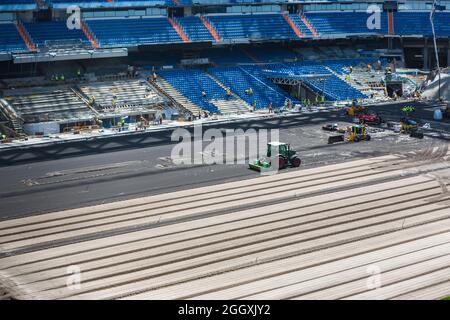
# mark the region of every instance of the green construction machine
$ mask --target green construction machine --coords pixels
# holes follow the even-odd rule
[[[285,168],[289,166],[294,167],[299,167],[301,164],[301,159],[296,155],[296,151],[292,149],[289,144],[280,142],[269,142],[267,148],[267,152],[266,159],[258,159],[249,164],[249,168],[257,171],[268,170],[273,169],[272,160],[278,161],[278,169],[280,170]]]

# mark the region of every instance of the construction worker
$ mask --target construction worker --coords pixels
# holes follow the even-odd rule
[[[229,89],[231,88],[227,88],[226,91],[227,96],[230,97],[232,94],[231,90]]]
[[[61,75],[60,79],[62,80],[60,81],[65,81],[65,79],[64,75]]]
[[[55,81],[56,79],[55,75],[53,74],[51,78],[52,81]]]
[[[382,66],[382,64],[381,60],[377,60],[376,67],[377,70],[381,70]]]
[[[204,97],[206,97],[206,92],[204,91],[201,92],[202,97],[206,98]]]
[[[79,80],[81,77],[81,71],[79,68],[77,71],[77,76]]]
[[[353,71],[353,67],[351,66],[349,66],[349,73],[352,73]]]
[[[253,106],[253,111],[256,111],[257,108],[256,101],[253,101],[252,108]]]
[[[157,76],[156,72],[153,72],[152,76],[153,82],[156,82],[157,78]]]
[[[89,102],[89,104],[91,107],[95,105],[95,96],[91,96]]]
[[[125,123],[125,118],[121,118],[120,125],[123,130],[125,126],[126,121]]]
[[[268,107],[269,113],[273,113],[273,108],[272,103],[270,100]]]
[[[140,119],[140,127],[142,130],[145,126],[147,122],[147,121],[141,114]]]
[[[391,74],[392,72],[392,70],[390,66],[388,66],[387,68],[386,66],[385,73],[387,74]]]
[[[415,108],[411,106],[406,106],[402,108],[401,111],[406,114],[408,115],[409,114],[415,111]]]

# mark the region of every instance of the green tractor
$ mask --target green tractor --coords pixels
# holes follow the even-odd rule
[[[269,142],[267,148],[267,159],[258,159],[249,164],[249,168],[257,171],[268,170],[272,167],[272,163],[270,159],[278,159],[278,169],[280,170],[285,168],[288,166],[295,167],[299,167],[301,164],[301,159],[296,155],[296,151],[292,149],[289,144],[280,142]]]

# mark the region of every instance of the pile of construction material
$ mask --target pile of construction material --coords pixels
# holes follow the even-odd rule
[[[117,81],[89,83],[81,86],[80,88],[89,100],[94,97],[96,103],[101,109],[114,108],[129,108],[143,106],[148,106],[162,104],[164,101],[160,95],[144,80],[132,80],[122,81]]]
[[[26,122],[39,122],[60,121],[73,119],[81,121],[85,120],[89,120],[93,118],[93,114],[75,94],[70,89],[64,88],[56,88],[50,92],[45,92],[20,96],[7,97],[13,107]]]

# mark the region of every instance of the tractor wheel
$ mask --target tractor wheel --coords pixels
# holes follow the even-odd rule
[[[301,159],[297,157],[295,157],[291,159],[291,163],[293,167],[299,167],[301,164]]]
[[[371,136],[370,135],[366,135],[366,136],[365,140],[368,141],[372,140],[371,139]]]
[[[356,136],[353,141],[355,142],[359,142],[360,141],[360,137]]]
[[[279,157],[278,161],[279,165],[278,169],[280,170],[285,168],[286,164],[286,160],[284,158],[280,157]]]

